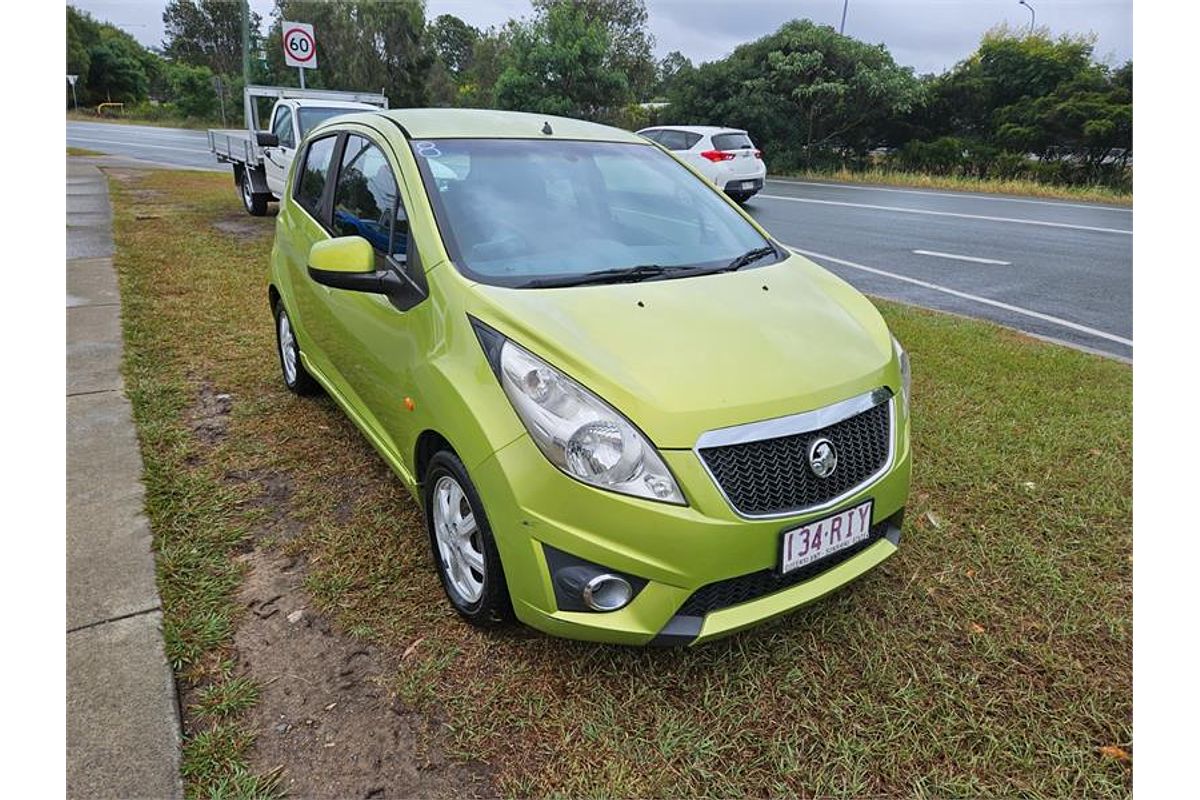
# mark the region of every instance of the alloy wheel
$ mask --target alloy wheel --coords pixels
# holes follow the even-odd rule
[[[436,483],[433,495],[433,525],[443,572],[449,585],[466,603],[475,603],[482,597],[486,572],[482,534],[467,496],[457,481],[452,476],[444,475]]]

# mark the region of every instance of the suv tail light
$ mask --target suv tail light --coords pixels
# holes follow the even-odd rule
[[[718,150],[708,150],[700,153],[701,156],[712,162],[719,162],[735,159],[735,154]]]
[[[758,159],[762,159],[763,157],[762,150],[758,149],[757,148],[754,152],[756,158]]]

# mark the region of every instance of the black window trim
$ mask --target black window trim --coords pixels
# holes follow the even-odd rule
[[[293,177],[292,200],[332,236],[331,213],[331,204],[333,191],[344,145],[345,135],[343,131],[336,130],[308,139],[304,144],[302,158],[294,169],[301,172],[305,169],[312,147],[317,143],[331,138],[335,140],[325,184],[322,189],[322,194],[315,208],[309,208],[299,197],[300,180],[298,175]]]

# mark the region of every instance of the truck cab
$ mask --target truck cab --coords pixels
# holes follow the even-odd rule
[[[232,164],[235,183],[247,212],[256,216],[266,215],[268,202],[282,198],[289,169],[298,147],[313,127],[329,118],[345,114],[389,108],[387,98],[383,94],[303,89],[251,85],[244,89],[244,106],[247,130],[208,130],[209,147],[219,162]],[[275,99],[266,126],[260,123],[259,102],[265,99]]]

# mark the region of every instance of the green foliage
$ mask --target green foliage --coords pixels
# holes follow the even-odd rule
[[[626,75],[615,67],[609,58],[610,40],[607,30],[601,22],[589,18],[581,5],[567,2],[544,3],[534,20],[516,27],[505,61],[505,66],[496,83],[495,98],[497,105],[502,108],[595,119],[606,109],[625,104],[632,96]]]
[[[442,14],[429,26],[428,35],[437,58],[450,74],[456,78],[465,74],[472,64],[475,45],[481,35],[480,31],[454,15]]]
[[[774,167],[809,166],[834,158],[843,150],[862,153],[875,144],[888,120],[908,112],[922,101],[922,87],[909,68],[898,66],[883,45],[870,45],[838,34],[834,29],[805,20],[787,22],[775,33],[737,48],[729,58],[676,72],[669,88],[672,112],[679,122],[728,125],[746,128],[770,155]]]
[[[694,69],[693,62],[679,51],[672,51],[657,63],[657,82],[654,94],[655,98],[665,98],[671,91],[678,77],[682,74],[687,73]]]
[[[899,124],[901,141],[908,140],[894,160],[905,169],[918,169],[929,157],[931,149],[949,135],[963,140],[962,152],[975,154],[953,163],[939,160],[936,174],[975,175],[979,177],[1022,178],[1073,184],[1101,184],[1120,189],[1129,187],[1128,161],[1132,147],[1132,63],[1114,70],[1094,62],[1092,36],[1063,36],[1053,40],[1045,30],[1029,35],[1000,27],[985,34],[978,51],[947,73],[927,82],[928,103]]]
[[[108,101],[131,103],[146,99],[152,85],[161,78],[162,59],[147,50],[128,34],[111,24],[99,22],[86,12],[67,6],[67,72],[80,76],[77,92],[80,104],[86,106]],[[68,88],[66,102],[71,102]]]
[[[165,30],[164,55],[170,60],[209,68],[214,74],[229,75],[243,74],[242,43],[242,3],[225,0],[169,0],[162,14]],[[253,38],[252,51],[256,50],[257,33],[261,24],[261,16],[251,10],[250,28]]]
[[[182,63],[168,65],[166,71],[167,80],[170,90],[171,102],[182,116],[200,119],[211,118],[218,114],[218,99],[215,92],[213,81],[214,75],[208,66],[194,66]]]
[[[460,78],[457,86],[458,92],[458,100],[456,104],[466,107],[491,107],[495,105],[494,98],[495,85],[504,69],[507,53],[517,26],[511,22],[502,29],[491,28],[481,34],[473,45],[470,66]]]
[[[615,120],[625,108],[653,86],[657,71],[651,54],[652,40],[645,31],[646,12],[643,0],[534,0],[534,19],[508,25],[502,62],[503,68],[494,82],[494,101],[498,107],[607,121]]]
[[[306,83],[309,87],[366,91],[384,91],[392,106],[421,106],[429,102],[426,81],[435,57],[431,49],[426,47],[424,5],[420,0],[370,0],[352,3],[330,3],[311,0],[276,0],[275,17],[266,45],[269,79],[280,85],[298,86],[297,70],[285,66],[280,24],[283,19],[303,21],[313,25],[316,33],[318,69],[306,72]]]

